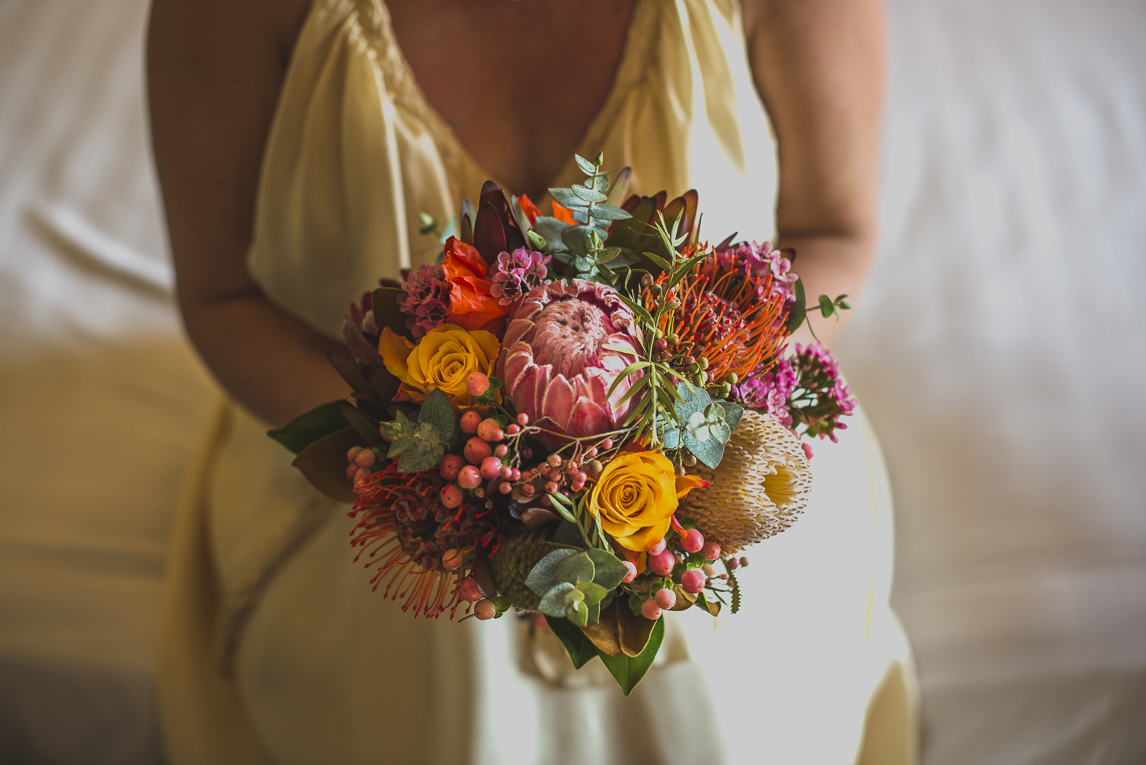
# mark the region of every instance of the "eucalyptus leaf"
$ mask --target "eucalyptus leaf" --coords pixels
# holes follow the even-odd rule
[[[595,575],[595,567],[587,552],[581,552],[563,559],[555,568],[554,575],[559,582],[569,582],[575,584],[583,582],[592,582]]]
[[[593,180],[593,188],[598,192],[604,193],[609,190],[610,184],[608,176],[610,174],[599,174]]]
[[[682,440],[685,447],[699,460],[711,469],[718,467],[723,457],[724,451],[724,444],[713,438],[703,442],[696,439],[688,432],[684,430]]]
[[[562,241],[566,248],[575,254],[586,258],[591,251],[599,247],[601,238],[599,232],[589,226],[581,225],[567,227],[561,234]]]
[[[574,158],[575,162],[582,173],[588,176],[592,176],[596,174],[598,168],[595,164],[575,153]]]
[[[548,554],[535,564],[524,583],[540,597],[544,597],[558,582],[555,573],[555,569],[560,562],[573,555],[577,554],[575,550],[559,549]]]
[[[743,416],[744,408],[737,404],[726,401],[720,401],[719,403],[725,412],[725,420],[729,427],[733,432],[737,428]]]
[[[589,211],[590,216],[599,220],[608,221],[626,220],[632,218],[631,214],[622,209],[606,203],[594,205]],[[605,195],[597,195],[602,197],[601,202],[605,199]]]
[[[568,606],[565,597],[576,589],[574,585],[567,582],[559,582],[541,597],[538,609],[547,616],[562,617],[567,617]]]
[[[457,422],[453,407],[450,403],[447,395],[440,389],[436,389],[429,394],[419,412],[418,420],[420,424],[429,424],[436,430],[442,442],[447,442],[455,436],[457,429]]]
[[[583,582],[577,584],[577,588],[584,596],[585,602],[590,605],[599,604],[604,598],[608,594],[608,590],[604,587],[591,581]]]
[[[567,521],[563,521],[558,524],[551,540],[551,543],[574,547],[582,549],[586,546],[579,529],[575,522]],[[600,575],[601,565],[591,550],[590,555],[598,569],[598,575]]]
[[[567,607],[566,616],[570,622],[580,627],[584,627],[588,625],[589,617],[589,606],[583,601],[578,601]]]
[[[565,222],[556,218],[544,216],[539,216],[534,223],[534,233],[543,238],[546,243],[542,249],[546,252],[552,252],[566,249],[562,239],[562,233],[570,225]]]
[[[588,203],[601,203],[606,201],[607,197],[606,195],[596,191],[594,188],[588,188],[574,183],[570,190],[582,201]]]
[[[826,294],[820,294],[818,301],[820,310],[823,318],[828,318],[836,313],[836,309],[834,303]]]
[[[549,188],[549,192],[554,201],[566,208],[572,210],[587,207],[587,202],[583,200],[571,190],[567,188]]]

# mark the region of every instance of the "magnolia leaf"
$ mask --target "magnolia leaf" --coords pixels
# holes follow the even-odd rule
[[[350,448],[359,444],[359,437],[355,430],[347,427],[323,437],[305,447],[292,462],[292,466],[299,470],[316,489],[326,496],[343,503],[352,503],[358,498],[353,491],[353,484],[346,474],[347,467],[346,454]]]
[[[557,565],[567,558],[576,554],[575,550],[559,549],[548,554],[535,564],[524,583],[540,597],[544,597],[558,582],[555,572]]]
[[[583,582],[592,582],[595,575],[595,566],[586,552],[581,552],[566,558],[558,563],[554,570],[554,575],[559,582],[569,582],[575,584]]]
[[[380,401],[390,403],[398,391],[402,382],[382,365],[371,365],[361,369],[362,376],[369,382]]]
[[[703,592],[697,594],[696,606],[702,608],[715,617],[719,616],[721,608],[721,603],[715,599],[710,601],[704,596]]]
[[[605,195],[597,195],[601,197],[600,203],[589,209],[589,215],[596,219],[604,221],[610,221],[626,220],[632,217],[629,213],[618,207],[604,202]]]
[[[546,616],[545,618],[553,633],[561,642],[573,663],[576,670],[581,668],[598,655],[592,641],[577,627],[569,623],[567,619]]]
[[[617,587],[628,572],[628,568],[616,557],[607,551],[595,548],[588,550],[588,555],[595,567],[594,583],[610,591]]]
[[[575,585],[565,582],[559,582],[542,596],[538,608],[542,613],[548,616],[561,617],[567,616],[568,606],[565,596],[576,591]]]
[[[658,619],[653,626],[648,640],[642,652],[636,656],[623,655],[615,657],[600,653],[601,659],[617,681],[622,691],[627,697],[647,673],[655,658],[664,639],[664,619]]]
[[[294,454],[299,454],[310,445],[331,434],[347,428],[348,424],[343,416],[338,401],[319,406],[296,417],[281,427],[268,431],[267,435],[281,444]]]
[[[608,193],[608,202],[614,205],[618,205],[623,202],[628,190],[631,181],[632,171],[632,167],[626,167],[621,169],[612,183]]]

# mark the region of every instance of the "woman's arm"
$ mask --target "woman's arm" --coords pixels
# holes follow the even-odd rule
[[[742,0],[749,55],[756,84],[774,125],[779,147],[778,247],[794,247],[798,254],[795,270],[802,276],[810,303],[822,293],[834,298],[841,293],[858,297],[873,259],[877,239],[879,159],[885,68],[885,30],[882,0]],[[827,343],[840,330],[837,321],[812,318],[817,335]],[[807,342],[811,338],[804,327],[795,339]]]
[[[310,0],[154,0],[147,46],[148,82],[153,143],[176,271],[179,303],[190,338],[218,380],[244,406],[271,424],[280,424],[311,407],[346,395],[347,388],[324,357],[335,344],[270,304],[247,272],[245,261],[250,242],[261,158],[289,58]]]

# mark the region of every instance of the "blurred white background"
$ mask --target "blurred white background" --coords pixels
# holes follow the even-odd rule
[[[1146,762],[1146,409],[1146,308],[1146,6],[1137,0],[889,0],[891,61],[883,203],[884,242],[869,289],[837,349],[883,440],[896,494],[898,541],[896,605],[913,641],[923,690],[924,762],[928,765],[1065,765]],[[1,0],[0,5],[0,761],[42,763],[157,763],[160,757],[150,678],[155,616],[170,514],[214,388],[180,334],[149,153],[143,104],[142,45],[147,0]]]

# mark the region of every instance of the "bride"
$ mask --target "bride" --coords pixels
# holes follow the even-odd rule
[[[887,601],[891,567],[890,505],[877,441],[860,413],[838,444],[816,447],[812,501],[799,524],[757,548],[743,584],[751,605],[716,624],[696,611],[678,620],[661,662],[628,699],[592,671],[570,673],[551,638],[510,617],[486,624],[415,621],[369,590],[369,574],[351,562],[346,513],[311,490],[264,431],[348,391],[324,355],[338,343],[346,305],[382,277],[433,259],[435,239],[419,233],[419,212],[447,218],[489,178],[540,203],[548,189],[578,179],[573,152],[632,167],[635,193],[698,189],[709,237],[733,231],[795,249],[808,294],[858,294],[874,252],[884,33],[879,0],[580,0],[154,0],[147,51],[154,148],[187,332],[226,393],[192,470],[176,525],[161,636],[158,688],[168,758],[172,763],[457,762],[909,762],[914,751],[910,656]],[[828,340],[838,327],[825,322],[816,333]]]

